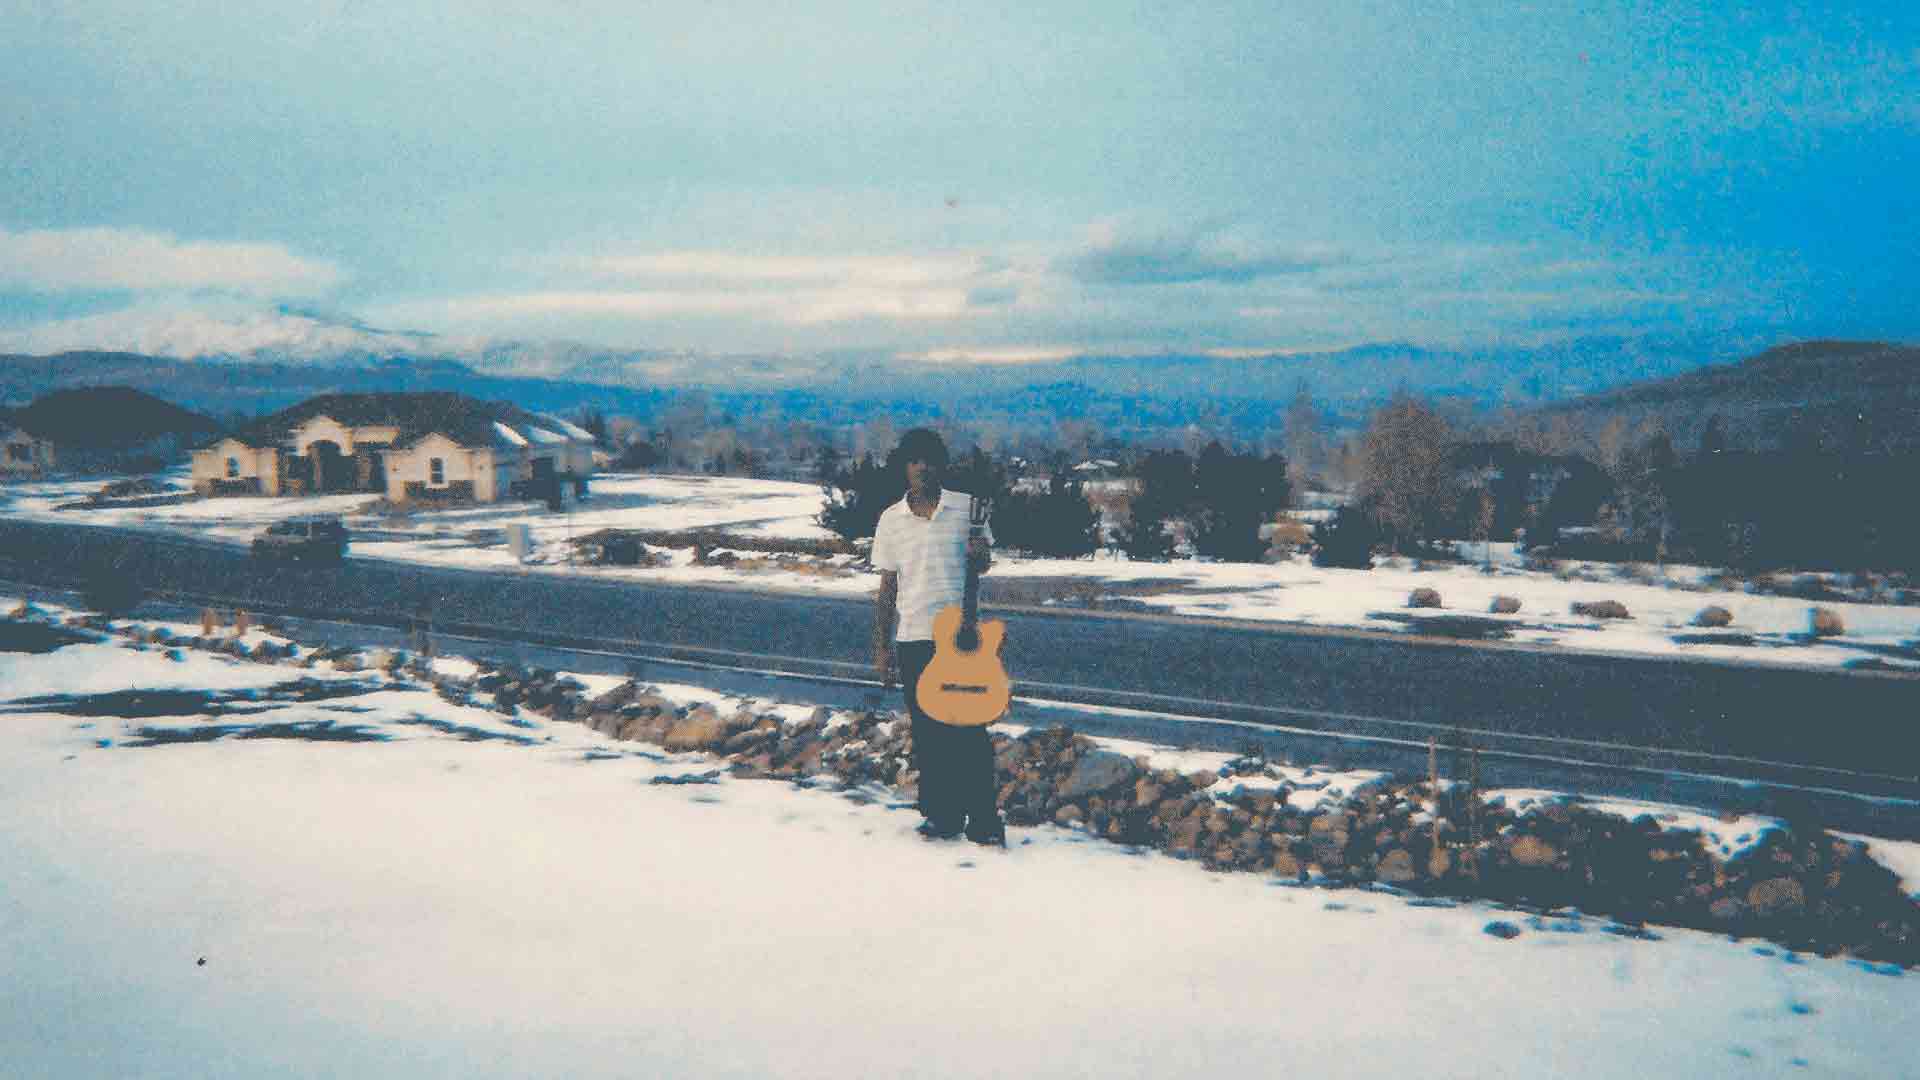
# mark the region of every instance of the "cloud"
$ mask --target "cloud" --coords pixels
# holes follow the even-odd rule
[[[274,244],[184,242],[167,234],[139,229],[86,228],[16,232],[0,229],[0,288],[39,293],[121,291],[144,292],[216,292],[258,297],[311,296],[331,290],[346,278],[342,270],[330,261],[304,258]]]
[[[716,288],[628,290],[562,290],[463,297],[398,306],[389,310],[411,322],[496,325],[532,318],[545,319],[557,316],[615,317],[642,321],[685,317],[749,319],[799,327],[871,319],[922,320],[959,318],[972,311],[967,291],[960,288],[881,288],[852,286],[741,291]]]
[[[1058,267],[1076,282],[1093,285],[1151,285],[1195,283],[1244,284],[1264,278],[1322,270],[1347,264],[1351,258],[1330,248],[1304,245],[1289,249],[1252,242],[1238,236],[1217,231],[1124,238],[1103,227],[1087,249],[1062,260]]]
[[[1010,345],[1012,346],[942,348],[910,354],[905,358],[936,364],[1024,364],[1061,362],[1088,352],[1085,347],[1076,345]]]

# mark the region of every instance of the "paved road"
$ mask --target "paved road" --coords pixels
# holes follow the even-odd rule
[[[1662,748],[1661,767],[1687,767],[1691,751],[1874,774],[1849,786],[1910,800],[1920,795],[1920,678],[1901,675],[1576,654],[1547,649],[1404,638],[1398,635],[1224,625],[1203,620],[1022,610],[988,611],[1009,623],[1008,665],[1024,694],[1264,721],[1313,730],[1355,732],[1421,740],[1429,734],[1483,742],[1533,737]],[[261,607],[318,611],[339,607],[394,620],[429,611],[437,628],[468,624],[518,629],[532,641],[568,633],[652,645],[684,657],[744,653],[791,657],[790,670],[856,674],[868,661],[871,607],[857,600],[428,568],[358,558],[336,568],[261,568],[238,548],[109,529],[0,520],[0,577],[60,583],[103,565],[120,566],[150,588],[226,596]],[[1776,775],[1765,765],[1716,762],[1703,770],[1766,779]],[[1639,752],[1596,747],[1583,760],[1649,763]]]

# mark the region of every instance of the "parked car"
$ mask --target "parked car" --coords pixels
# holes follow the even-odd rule
[[[337,516],[310,516],[290,519],[275,523],[259,534],[252,540],[252,552],[257,558],[273,560],[337,563],[343,559],[348,546],[347,529]]]

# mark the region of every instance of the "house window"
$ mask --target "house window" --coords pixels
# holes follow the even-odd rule
[[[229,479],[239,478],[240,474],[240,463],[236,457],[228,457],[226,460],[226,474]]]
[[[32,458],[32,448],[30,444],[12,443],[8,445],[8,460],[18,463],[30,462]]]
[[[441,457],[430,458],[430,483],[436,486],[445,485],[445,474],[444,461]]]

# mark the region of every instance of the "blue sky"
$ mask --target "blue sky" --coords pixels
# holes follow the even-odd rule
[[[0,349],[236,347],[314,331],[283,312],[469,340],[503,337],[636,349],[799,354],[870,349],[953,362],[1107,353],[1316,351],[1378,341],[1470,350],[1605,335],[1702,342],[1727,352],[1810,336],[1920,339],[1920,310],[1910,300],[1920,256],[1920,17],[1909,4],[1647,3],[1029,4],[424,3],[360,0],[249,4],[0,1]]]

